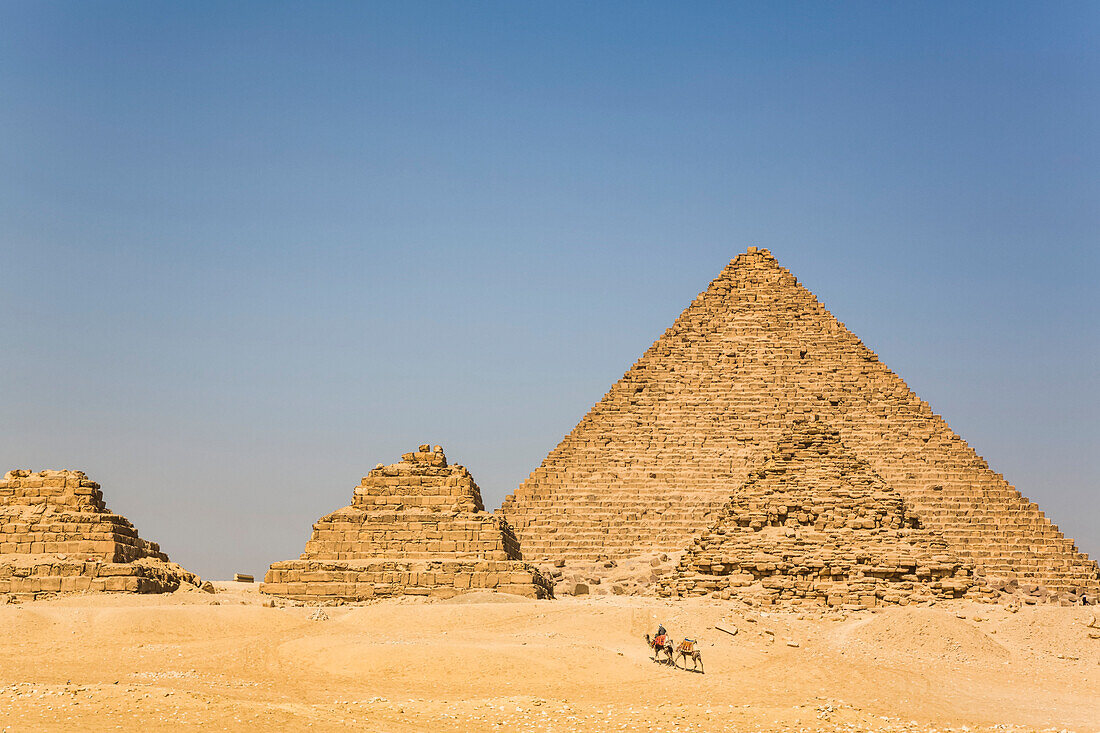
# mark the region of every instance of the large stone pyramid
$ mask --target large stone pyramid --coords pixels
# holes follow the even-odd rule
[[[158,593],[175,591],[182,583],[198,583],[197,577],[168,560],[157,544],[141,539],[132,524],[124,517],[107,511],[99,484],[88,479],[84,472],[70,470],[33,472],[13,469],[0,480],[0,592],[30,599],[59,592],[110,591]]]
[[[779,443],[786,425],[796,418],[817,416],[837,429],[844,445],[901,495],[927,528],[939,532],[955,554],[987,576],[1014,576],[1061,592],[1100,591],[1098,567],[966,443],[765,250],[750,249],[729,264],[506,501],[500,511],[514,527],[528,560],[623,558],[654,550],[679,551],[718,520],[721,508]]]
[[[389,466],[377,465],[355,490],[352,504],[318,520],[299,560],[274,562],[260,588],[262,592],[306,601],[343,600],[354,601],[405,595],[447,597],[473,589],[492,590],[538,598],[551,595],[551,586],[536,569],[522,562],[518,542],[506,521],[485,512],[479,489],[466,467],[449,465],[440,446],[421,445],[418,451],[404,454],[401,462]]]
[[[975,588],[972,568],[955,555],[938,533],[921,528],[919,518],[908,510],[901,496],[842,444],[838,432],[819,421],[799,420],[780,439],[774,453],[736,489],[712,528],[695,539],[672,574],[659,581],[660,596],[720,595],[728,598],[732,589],[749,589],[767,602],[814,600],[836,605],[856,603],[866,606],[956,598]]]

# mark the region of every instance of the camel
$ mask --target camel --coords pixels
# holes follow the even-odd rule
[[[663,636],[662,643],[658,645],[655,638],[651,640],[650,634],[646,633],[645,638],[647,644],[654,652],[653,661],[660,662],[660,655],[663,651],[667,658],[663,663],[675,665],[674,660],[674,651],[671,639],[666,635]]]
[[[683,659],[684,663],[684,668],[686,671],[686,662],[689,657],[692,661],[693,665],[692,671],[698,671],[705,674],[702,661],[701,653],[696,647],[696,640],[685,639],[676,647],[675,652],[678,657]],[[677,667],[675,658],[673,664]]]

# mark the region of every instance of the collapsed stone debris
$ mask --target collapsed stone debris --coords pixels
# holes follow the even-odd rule
[[[198,584],[198,577],[169,560],[156,543],[142,540],[129,520],[107,510],[99,484],[88,479],[84,472],[69,470],[32,472],[27,470],[14,470],[6,473],[0,483],[0,594],[10,594],[18,599],[33,599],[57,593],[94,591],[150,593],[172,592],[184,584]]]
[[[1009,579],[1069,598],[1095,597],[1100,588],[1099,568],[963,440],[766,251],[754,247],[735,258],[590,411],[504,504],[499,513],[513,525],[529,561],[580,564],[609,559],[621,561],[646,553],[680,551],[728,516],[731,496],[780,446],[792,421],[817,417],[834,428],[846,450],[869,467],[921,522],[922,529],[942,537],[946,552],[990,582]]]
[[[389,466],[378,465],[356,486],[352,504],[318,520],[299,560],[273,563],[260,587],[261,592],[306,601],[344,600],[355,601],[396,596],[448,597],[473,589],[492,590],[540,599],[552,595],[551,584],[535,568],[524,563],[514,533],[506,521],[485,512],[479,489],[466,467],[449,464],[440,446],[421,445],[417,451],[404,454],[400,462]]]
[[[767,461],[736,490],[711,529],[697,537],[672,574],[660,579],[658,595],[673,596],[751,594],[764,602],[816,600],[833,606],[851,604],[867,606],[941,600],[978,591],[971,566],[953,553],[939,533],[921,528],[919,517],[908,510],[902,497],[841,443],[839,433],[820,422],[803,420],[793,424]]]

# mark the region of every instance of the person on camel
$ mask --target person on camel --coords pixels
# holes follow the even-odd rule
[[[653,661],[660,661],[659,658],[663,652],[666,657],[666,663],[673,663],[673,649],[665,628],[663,624],[659,623],[655,637],[651,639],[647,632],[644,636],[646,641],[653,651]]]

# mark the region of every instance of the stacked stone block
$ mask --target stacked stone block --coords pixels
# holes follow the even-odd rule
[[[344,600],[354,601],[408,595],[450,596],[472,589],[486,589],[540,598],[550,595],[550,585],[536,569],[524,563],[513,531],[506,521],[485,512],[478,486],[465,466],[449,465],[441,448],[422,445],[417,451],[404,454],[401,462],[389,466],[377,465],[355,489],[352,504],[318,520],[299,560],[273,563],[260,591],[305,601]]]
[[[174,591],[183,583],[197,583],[197,577],[169,561],[157,544],[140,538],[135,528],[126,518],[108,511],[99,485],[79,470],[42,471],[12,470],[0,482],[0,593],[9,593],[21,598],[32,598],[59,592],[97,591],[118,591],[157,593]]]
[[[1100,589],[1100,570],[1032,504],[995,472],[916,395],[765,250],[751,249],[733,260],[505,502],[500,512],[515,528],[529,561],[623,559],[646,552],[680,550],[714,521],[731,494],[773,450],[791,420],[816,416],[835,426],[847,448],[898,492],[929,528],[941,532],[952,551],[988,576],[1012,577],[1059,592],[1096,594]]]
[[[816,601],[832,605],[857,604],[868,606],[959,597],[976,586],[972,567],[951,552],[940,534],[921,528],[919,518],[907,510],[903,498],[842,444],[838,432],[818,421],[800,421],[792,425],[763,466],[754,471],[719,512],[716,524],[688,547],[674,573],[658,582],[659,596],[713,595],[728,598],[735,589],[750,589],[766,603]]]

